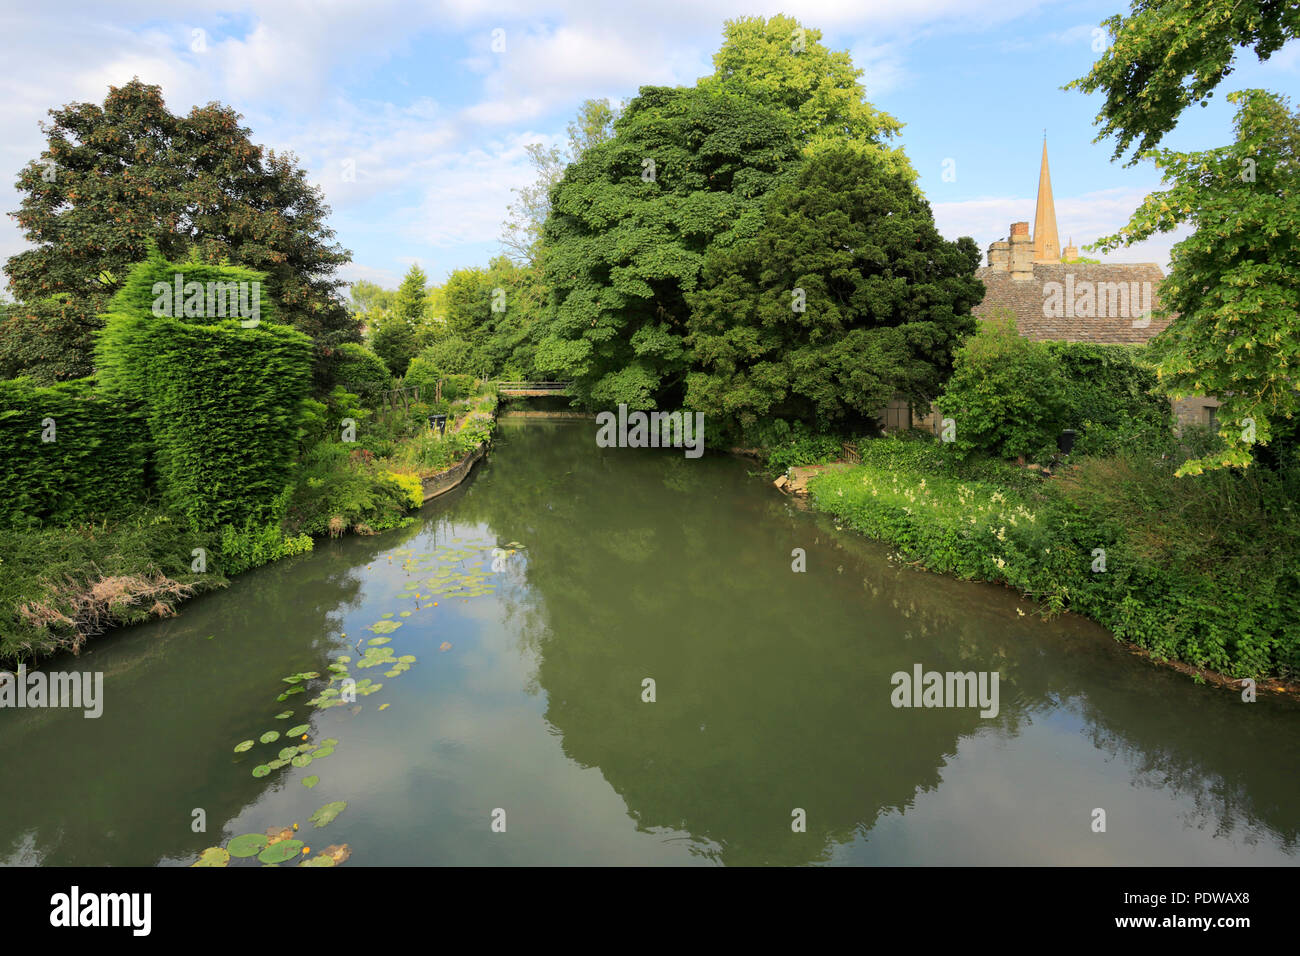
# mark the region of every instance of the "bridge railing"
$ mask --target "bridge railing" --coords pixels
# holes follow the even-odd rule
[[[571,382],[541,382],[499,381],[495,383],[499,391],[547,391],[562,392],[570,388]]]

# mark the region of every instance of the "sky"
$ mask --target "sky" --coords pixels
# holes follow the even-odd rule
[[[1060,237],[1081,247],[1121,227],[1144,196],[1161,185],[1154,167],[1111,161],[1112,141],[1093,142],[1100,97],[1060,89],[1098,58],[1096,29],[1104,18],[1126,10],[1125,0],[806,0],[658,0],[652,3],[581,0],[450,0],[410,3],[385,0],[277,0],[0,2],[0,202],[5,213],[19,209],[16,175],[44,146],[40,125],[49,109],[75,101],[102,102],[110,87],[138,78],[159,85],[173,114],[215,100],[238,109],[256,144],[294,153],[333,211],[329,223],[353,260],[339,275],[395,287],[412,262],[438,283],[454,268],[483,265],[496,254],[512,191],[535,180],[525,146],[563,144],[566,126],[586,98],[630,99],[642,85],[690,85],[709,72],[727,19],[785,13],[822,32],[825,46],[849,51],[872,103],[905,123],[901,138],[945,237],[973,236],[981,249],[1008,234],[1011,221],[1033,221],[1042,143],[1046,134]],[[1300,43],[1291,42],[1263,65],[1246,52],[1206,109],[1190,108],[1162,146],[1202,150],[1230,142],[1232,111],[1224,96],[1232,89],[1264,87],[1300,100]],[[1169,234],[1103,257],[1107,261],[1166,263],[1179,234]],[[0,258],[26,247],[14,219],[0,220]]]

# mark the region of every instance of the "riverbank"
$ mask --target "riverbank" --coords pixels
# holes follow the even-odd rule
[[[806,479],[810,504],[865,535],[888,543],[920,567],[961,578],[1005,584],[1039,603],[1046,617],[1069,609],[1094,620],[1139,651],[1201,679],[1235,683],[1246,677],[1278,687],[1292,687],[1300,670],[1300,517],[1291,506],[1295,490],[1279,477],[1258,468],[1244,474],[1217,473],[1192,480],[1173,478],[1177,462],[1129,457],[1086,459],[1054,477],[994,461],[961,466],[933,440],[890,437],[859,442],[862,463],[822,471]]]
[[[223,556],[223,536],[193,531],[183,520],[159,507],[147,507],[110,519],[67,526],[10,530],[0,543],[0,667],[33,662],[64,652],[79,653],[86,641],[115,627],[173,616],[181,603],[202,593],[219,590],[244,571],[311,550],[313,540],[345,534],[377,534],[409,523],[420,506],[463,482],[486,451],[495,428],[496,394],[481,394],[460,404],[444,437],[412,418],[414,434],[396,438],[398,422],[362,430],[356,442],[323,442],[304,457],[275,540],[241,555],[233,567]]]

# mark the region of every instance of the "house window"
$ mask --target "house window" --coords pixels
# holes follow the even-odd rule
[[[1207,424],[1211,429],[1215,429],[1217,424],[1217,407],[1206,407],[1206,416]]]

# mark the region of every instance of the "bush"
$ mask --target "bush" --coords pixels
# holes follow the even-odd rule
[[[176,272],[196,282],[261,282],[264,277],[250,270],[196,263],[171,264],[155,253],[132,270],[112,302],[96,351],[104,391],[143,403],[156,452],[158,480],[167,506],[185,516],[195,530],[258,527],[270,522],[269,504],[287,487],[293,465],[293,452],[312,375],[312,341],[306,335],[276,323],[270,300],[263,289],[260,325],[245,329],[238,318],[205,321],[151,314],[153,283],[170,284]]]
[[[839,459],[842,454],[843,441],[836,436],[813,432],[805,423],[796,420],[792,425],[781,419],[775,419],[750,430],[753,436],[765,453],[768,469],[784,472],[790,467],[820,464]]]
[[[1039,455],[1053,447],[1065,419],[1065,379],[1047,344],[1022,338],[1017,332],[1014,317],[1005,314],[982,322],[979,331],[956,353],[953,373],[937,403],[944,416],[952,418],[956,429],[952,448],[961,458],[976,452],[986,452],[1004,458]]]
[[[392,375],[382,358],[374,352],[361,345],[353,343],[345,343],[336,348],[333,376],[334,383],[371,402],[377,400],[379,393],[392,387]]]
[[[292,533],[312,535],[337,535],[349,529],[387,530],[405,524],[408,510],[423,503],[422,486],[417,476],[396,473],[382,466],[372,452],[349,443],[323,442],[311,450],[305,459],[288,503],[284,524]]]
[[[147,423],[136,405],[104,400],[94,392],[90,378],[40,388],[25,378],[0,382],[0,524],[30,526],[46,522],[63,523],[118,513],[145,500],[147,492],[147,466],[150,454]]]

